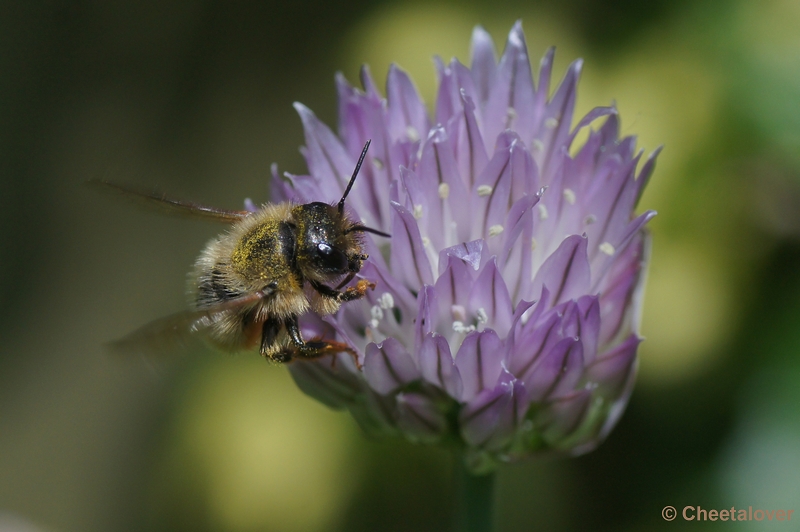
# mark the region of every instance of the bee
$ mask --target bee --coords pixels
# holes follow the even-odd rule
[[[365,260],[363,232],[389,237],[387,233],[366,226],[352,219],[345,211],[345,201],[355,181],[370,145],[369,140],[364,147],[348,185],[337,205],[320,202],[265,204],[258,212],[224,210],[137,191],[103,181],[92,181],[92,185],[136,199],[170,212],[220,221],[232,224],[229,231],[211,240],[197,259],[189,279],[193,309],[154,321],[112,344],[113,351],[153,353],[183,349],[192,338],[198,335],[222,351],[235,352],[258,347],[261,355],[270,360],[285,363],[297,358],[310,359],[341,352],[350,353],[355,359],[355,352],[346,344],[319,338],[306,341],[301,334],[298,317],[309,311],[322,315],[334,314],[344,303],[362,298],[375,285],[364,278],[345,288],[361,269]]]

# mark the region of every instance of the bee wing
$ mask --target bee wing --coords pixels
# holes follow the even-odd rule
[[[211,220],[227,223],[235,223],[250,215],[250,211],[231,210],[221,209],[207,206],[192,202],[175,199],[159,192],[150,192],[101,180],[89,180],[85,184],[97,190],[122,196],[145,207],[168,214]]]
[[[113,353],[127,356],[132,355],[159,356],[185,353],[193,349],[202,347],[202,339],[205,331],[227,312],[253,305],[271,294],[274,290],[266,289],[238,297],[202,310],[181,312],[158,319],[147,324],[118,340],[107,344],[108,350]]]

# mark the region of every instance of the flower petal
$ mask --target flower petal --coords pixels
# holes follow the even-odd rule
[[[426,443],[433,443],[441,439],[447,429],[447,421],[444,415],[430,398],[420,393],[400,393],[397,397],[397,425],[410,440]]]
[[[355,163],[347,153],[339,140],[328,127],[317,118],[312,111],[297,101],[294,106],[301,118],[305,130],[306,148],[306,159],[310,175],[314,176],[319,186],[322,195],[314,201],[335,202],[340,199],[354,167]]]
[[[490,450],[499,450],[510,442],[517,428],[523,421],[529,404],[527,391],[522,383],[506,372],[504,376],[494,388],[483,391],[467,404],[460,412],[459,421],[462,436],[468,444],[477,447],[484,447]]]
[[[502,342],[495,331],[489,329],[479,332],[475,331],[467,334],[458,351],[455,359],[455,363],[459,370],[463,385],[462,400],[471,401],[481,390],[494,388],[501,371],[504,356]]]
[[[583,349],[580,340],[573,338],[565,338],[560,341],[547,353],[543,355],[533,369],[530,376],[524,381],[533,401],[539,401],[551,397],[558,397],[573,389],[582,376],[583,370]]]
[[[553,254],[548,257],[538,271],[532,284],[532,290],[534,294],[539,293],[545,285],[552,295],[551,299],[552,305],[571,299],[576,298],[588,292],[590,285],[590,269],[587,254],[587,238],[576,235],[572,235],[565,238]]]
[[[430,128],[427,112],[412,81],[405,71],[393,64],[389,68],[387,81],[388,121],[389,132],[394,139],[405,138],[414,142],[425,136]]]
[[[380,344],[371,343],[367,346],[364,364],[364,373],[370,386],[377,392],[384,395],[392,392],[419,378],[420,374],[409,354],[397,339],[390,337]]]
[[[592,399],[592,393],[588,390],[584,389],[573,392],[549,402],[536,418],[536,424],[541,427],[545,440],[552,442],[559,442],[573,433],[586,418]]]
[[[485,105],[489,98],[490,91],[495,82],[496,72],[497,68],[495,59],[496,55],[493,41],[490,35],[481,26],[476,26],[473,31],[471,45],[471,71],[481,107]]]
[[[634,367],[637,349],[642,340],[633,333],[623,342],[611,351],[604,353],[592,364],[587,369],[587,380],[598,384],[597,393],[610,398],[616,398],[620,394]]]
[[[431,266],[425,251],[419,229],[411,213],[396,202],[392,202],[393,212],[391,248],[391,269],[410,290],[417,290],[425,284],[433,284],[433,276]]]
[[[517,21],[509,34],[506,46],[497,69],[495,82],[491,88],[484,112],[484,137],[491,148],[501,132],[507,129],[514,129],[527,145],[533,134],[535,109],[534,90],[530,63],[520,20]]]
[[[437,334],[426,334],[419,349],[419,364],[422,377],[427,381],[443,389],[452,397],[457,400],[462,400],[462,383],[459,369],[455,364],[446,338]]]
[[[481,324],[485,327],[493,329],[505,335],[510,327],[512,322],[513,309],[509,291],[496,263],[496,259],[492,258],[484,267],[473,285],[469,300],[469,307],[473,315],[485,316],[485,321]]]

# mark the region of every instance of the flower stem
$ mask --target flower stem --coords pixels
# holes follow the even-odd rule
[[[470,472],[466,466],[462,455],[455,455],[454,478],[456,489],[455,532],[491,532],[492,528],[494,496],[494,472],[478,475]]]

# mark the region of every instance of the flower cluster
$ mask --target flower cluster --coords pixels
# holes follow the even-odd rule
[[[498,64],[492,38],[480,27],[472,35],[472,66],[436,59],[439,87],[432,120],[408,75],[392,65],[383,98],[366,68],[362,70],[363,91],[352,87],[341,75],[337,77],[340,125],[337,136],[302,104],[295,104],[305,128],[308,175],[272,176],[274,200],[335,202],[340,197],[364,142],[373,140],[361,176],[347,200],[352,211],[366,225],[389,232],[391,239],[368,238],[368,259],[359,275],[374,282],[377,288],[361,301],[348,303],[333,317],[304,316],[305,337],[328,337],[348,344],[358,353],[359,365],[348,356],[293,363],[289,370],[302,390],[333,408],[347,408],[369,433],[402,434],[415,441],[449,444],[464,450],[474,471],[545,449],[583,453],[598,444],[617,422],[631,392],[636,366],[638,315],[649,242],[643,226],[656,214],[650,210],[636,217],[633,212],[655,164],[655,152],[636,170],[641,157],[633,137],[619,138],[619,121],[615,107],[597,107],[571,128],[581,61],[573,62],[555,93],[549,96],[553,49],[543,57],[535,86],[521,24],[514,25]],[[574,146],[577,133],[600,119],[604,120],[580,147]]]

